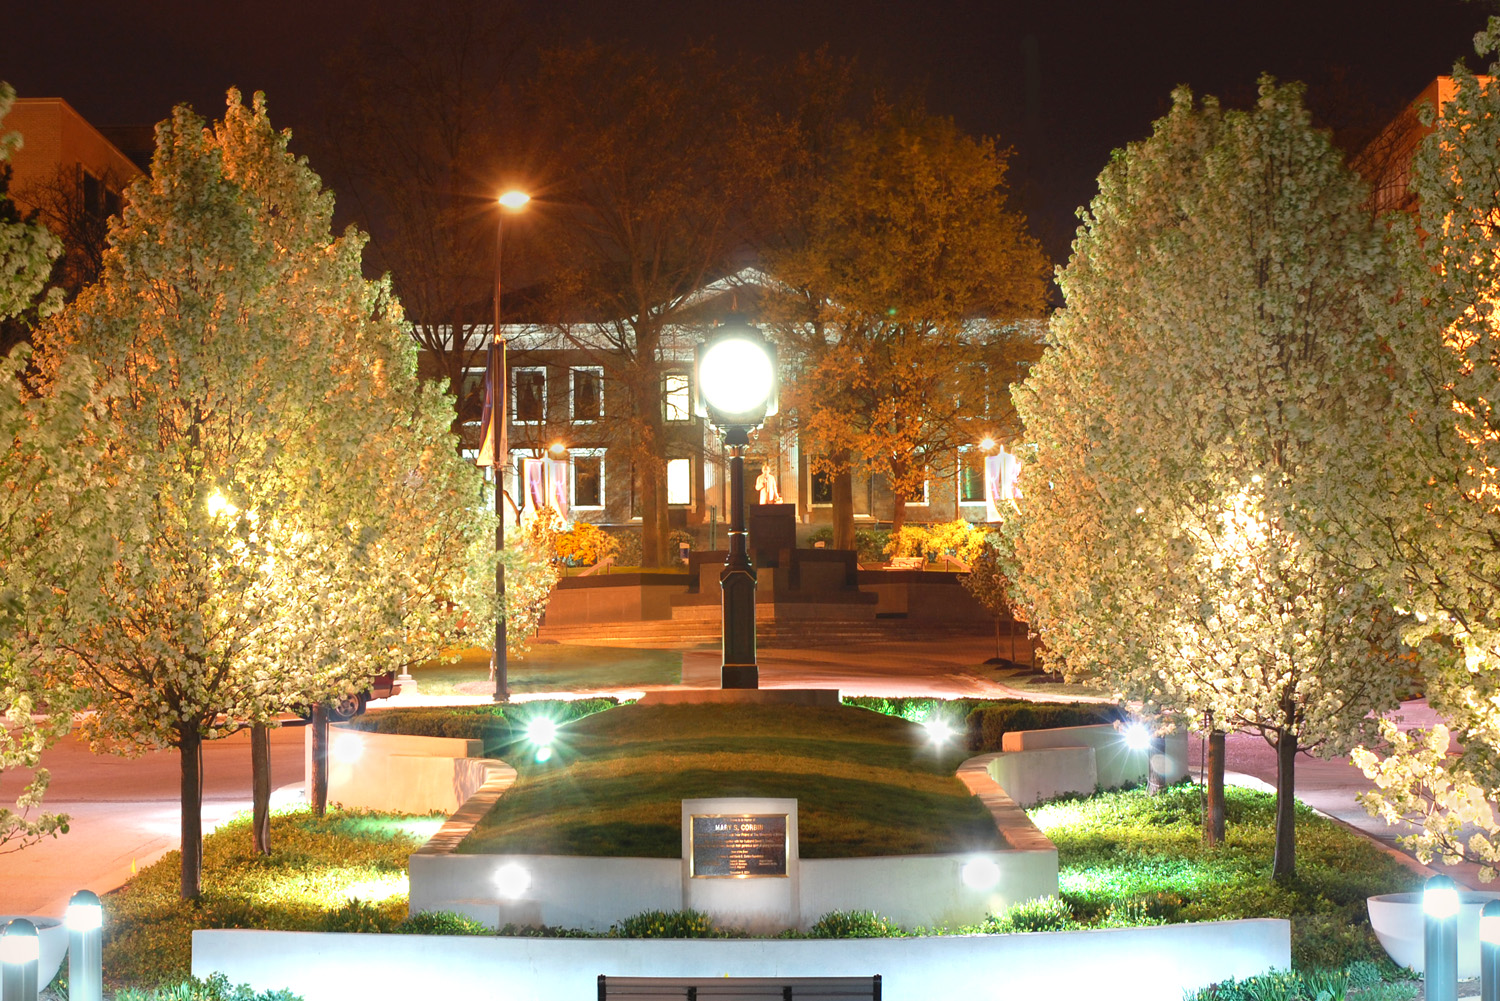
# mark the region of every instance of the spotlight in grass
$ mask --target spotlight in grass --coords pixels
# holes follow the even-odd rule
[[[332,744],[331,749],[334,756],[342,761],[353,762],[362,756],[364,749],[364,743],[357,735],[350,733],[338,734]]]
[[[546,763],[552,757],[553,749],[549,746],[541,746],[536,749],[534,758],[537,763]]]
[[[527,739],[533,744],[540,747],[550,746],[555,739],[558,728],[555,721],[546,717],[537,717],[529,722],[527,728]]]
[[[986,858],[974,858],[963,865],[961,872],[961,877],[964,885],[971,889],[983,891],[993,889],[1000,881],[1000,868],[993,860]]]
[[[951,726],[944,720],[934,716],[922,724],[932,742],[938,745],[944,744],[954,736],[955,732]]]
[[[1133,722],[1124,727],[1122,734],[1127,747],[1133,750],[1144,750],[1149,746],[1151,739],[1151,732],[1143,723]]]
[[[508,862],[500,867],[495,874],[494,880],[497,891],[503,896],[510,899],[517,899],[529,890],[532,880],[530,872],[521,864],[514,862]]]
[[[347,895],[351,899],[374,903],[390,899],[410,892],[407,880],[387,878],[366,880],[352,884],[347,889]]]

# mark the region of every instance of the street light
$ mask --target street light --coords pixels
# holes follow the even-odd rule
[[[749,434],[778,410],[775,349],[757,329],[732,313],[695,352],[694,412],[705,418],[721,432],[724,444],[730,448],[730,513],[728,557],[720,576],[723,608],[721,686],[726,689],[750,689],[759,688],[755,646],[755,571],[748,554],[744,501],[744,449],[749,443]]]
[[[503,470],[507,459],[505,441],[508,424],[508,392],[506,387],[505,356],[501,332],[503,221],[506,211],[518,212],[531,200],[529,195],[516,189],[501,194],[497,200],[502,211],[497,215],[493,325],[488,369],[489,373],[494,429],[490,437],[495,484],[494,490],[496,571],[495,584],[497,610],[492,659],[494,683],[493,702],[505,702],[509,700],[505,600]]]

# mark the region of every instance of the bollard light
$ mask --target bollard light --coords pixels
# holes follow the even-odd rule
[[[1491,900],[1485,904],[1481,912],[1479,924],[1480,950],[1480,1001],[1500,1001],[1500,900]]]
[[[1461,902],[1456,885],[1452,879],[1444,875],[1435,875],[1426,882],[1423,894],[1424,928],[1424,975],[1425,997],[1430,1001],[1457,1001],[1457,925]]]
[[[73,895],[66,910],[65,922],[69,931],[68,968],[69,1001],[102,1001],[102,907],[98,896],[90,890],[80,890]]]
[[[39,942],[35,926],[25,918],[17,918],[8,923],[0,936],[0,997],[7,1001],[37,1001],[38,989]]]

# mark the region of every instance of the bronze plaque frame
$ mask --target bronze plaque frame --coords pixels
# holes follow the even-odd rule
[[[740,879],[789,878],[790,834],[789,814],[735,814],[690,814],[688,823],[689,845],[689,878],[710,879]],[[773,822],[779,825],[780,831],[770,831],[772,839],[779,835],[779,872],[727,872],[699,873],[698,824],[699,820],[727,820],[742,824],[746,822]],[[763,838],[752,847],[764,849],[773,846],[773,842]],[[771,865],[775,866],[777,861],[773,855],[770,861]]]

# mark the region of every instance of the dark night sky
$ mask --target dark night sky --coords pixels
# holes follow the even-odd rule
[[[1461,56],[1475,64],[1471,40],[1491,7],[1461,0],[1013,0],[742,0],[736,3],[678,0],[519,0],[549,37],[619,39],[672,48],[699,39],[775,57],[827,44],[837,54],[854,55],[900,87],[923,86],[930,104],[972,131],[995,135],[1014,147],[1017,193],[1051,252],[1062,253],[1074,225],[1073,210],[1092,196],[1095,177],[1112,149],[1146,134],[1178,82],[1243,103],[1260,71],[1309,82],[1313,109],[1335,128],[1386,118]],[[319,92],[328,53],[347,46],[368,18],[395,7],[393,0],[119,0],[113,4],[72,0],[14,0],[0,19],[0,74],[24,96],[62,96],[98,125],[150,124],[184,99],[206,114],[217,113],[228,85],[267,91],[274,122],[304,134],[323,120]]]

